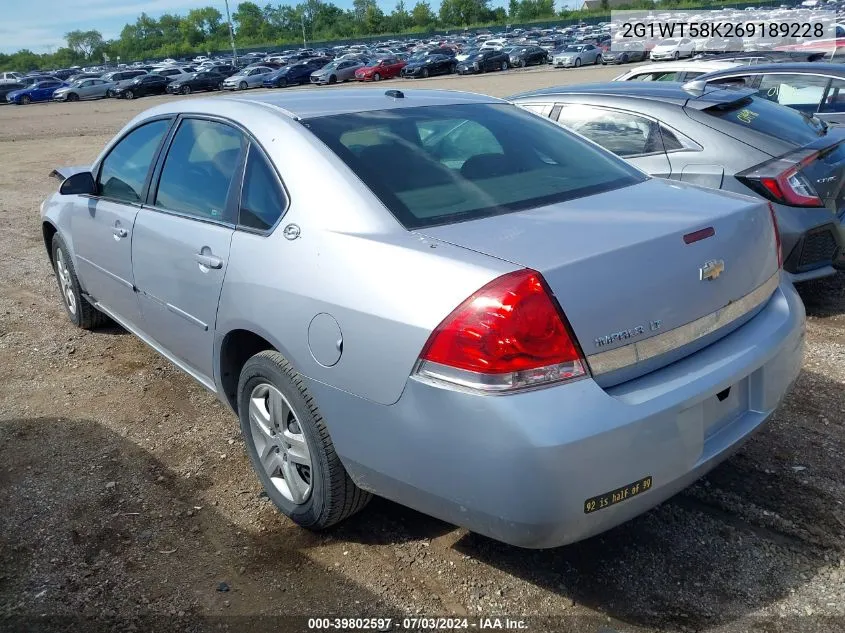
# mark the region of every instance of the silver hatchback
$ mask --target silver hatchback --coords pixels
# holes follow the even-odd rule
[[[92,166],[65,171],[61,190],[42,205],[42,232],[67,314],[75,325],[92,329],[110,317],[181,368],[237,412],[251,464],[273,503],[298,525],[323,529],[359,511],[374,493],[508,543],[529,547],[559,546],[608,529],[660,503],[721,462],[769,418],[800,371],[804,336],[804,309],[792,285],[780,277],[776,225],[765,202],[646,176],[617,157],[548,120],[492,97],[449,91],[352,90],[171,101],[137,116],[110,142]]]

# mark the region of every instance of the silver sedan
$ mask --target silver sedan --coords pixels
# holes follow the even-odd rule
[[[600,48],[592,44],[584,44],[582,45],[570,45],[561,50],[555,52],[552,58],[553,67],[577,67],[589,64],[600,64],[602,57]]]
[[[53,93],[53,101],[68,101],[73,102],[81,100],[92,99],[105,98],[109,90],[114,88],[114,82],[109,82],[102,79],[92,78],[76,80],[66,87],[60,88]]]
[[[553,547],[600,533],[662,502],[724,460],[771,416],[802,368],[804,308],[792,284],[781,279],[777,226],[765,201],[647,177],[617,157],[548,120],[492,97],[449,91],[363,89],[169,101],[137,116],[107,145],[93,165],[67,170],[59,191],[42,205],[42,232],[67,315],[75,326],[94,329],[109,316],[195,379],[237,414],[252,467],[273,503],[299,526],[323,529],[362,509],[374,493],[502,541],[528,547]]]
[[[355,79],[355,72],[360,68],[364,67],[365,63],[359,59],[351,59],[337,60],[328,64],[310,75],[310,82],[314,84],[331,84],[353,80]]]
[[[223,88],[230,90],[244,90],[250,88],[262,87],[263,81],[266,74],[273,72],[273,68],[261,66],[244,69],[236,74],[229,77],[223,82]]]

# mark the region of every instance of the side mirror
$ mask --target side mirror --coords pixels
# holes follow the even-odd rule
[[[92,173],[88,171],[84,171],[73,174],[62,182],[59,192],[62,195],[96,195],[96,185]]]

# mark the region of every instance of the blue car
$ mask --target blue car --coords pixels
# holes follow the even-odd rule
[[[332,60],[322,57],[318,58],[311,58],[283,67],[276,71],[267,75],[263,81],[263,87],[268,88],[274,88],[285,87],[289,85],[302,84],[310,83],[310,75],[315,71],[320,69]]]
[[[58,80],[52,79],[38,82],[25,88],[11,92],[7,96],[7,102],[22,105],[26,105],[33,102],[46,101],[51,101],[54,92],[59,88],[64,87],[68,85]]]

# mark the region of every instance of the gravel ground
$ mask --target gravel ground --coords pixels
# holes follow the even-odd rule
[[[272,508],[251,473],[234,416],[205,391],[133,337],[116,328],[89,333],[74,329],[65,317],[42,244],[37,205],[57,187],[46,175],[56,165],[86,163],[133,114],[168,97],[137,100],[0,108],[0,506],[0,630],[58,630],[306,630],[308,621],[285,619],[294,616],[511,616],[533,631],[829,631],[845,629],[845,477],[843,470],[845,398],[845,275],[800,287],[809,315],[806,361],[795,389],[769,425],[728,462],[687,491],[636,520],[588,541],[551,551],[527,551],[506,546],[382,500],[331,532],[317,535],[299,529]],[[528,70],[461,78],[385,82],[377,87],[436,86],[505,95],[540,86],[611,78],[621,70],[601,67],[571,71]]]

